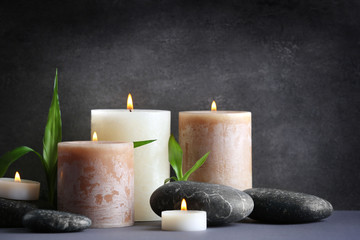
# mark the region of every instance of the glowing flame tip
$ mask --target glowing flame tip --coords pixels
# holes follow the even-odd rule
[[[211,111],[217,111],[217,106],[215,101],[214,99],[211,105]]]
[[[187,211],[187,204],[185,199],[182,199],[181,206],[181,211]]]
[[[132,96],[129,92],[127,100],[127,109],[129,110],[133,110],[134,109],[133,104]]]
[[[14,180],[16,182],[21,182],[21,180],[19,172],[16,172]]]
[[[92,137],[92,141],[98,141],[98,139],[96,131],[95,130]]]

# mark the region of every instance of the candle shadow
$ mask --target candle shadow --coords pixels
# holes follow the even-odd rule
[[[237,223],[246,223],[244,224],[252,223],[256,224],[257,223],[263,223],[256,220],[250,218],[246,218],[242,220]]]
[[[80,233],[86,231],[86,229],[82,230],[84,231],[66,232],[55,232],[43,231],[45,232],[37,231],[33,231],[29,229],[25,228],[2,228],[1,231],[1,233],[16,234],[28,234],[26,235],[33,234],[35,235],[40,234],[55,234],[53,233],[60,234],[65,234],[69,235],[69,233],[73,234]]]
[[[136,221],[135,226],[142,226],[141,230],[148,231],[162,231],[161,228],[161,222],[159,221],[146,221],[144,222],[137,222]]]
[[[252,224],[269,225],[304,225],[313,223],[322,222],[322,220],[311,222],[292,223],[274,223],[261,221],[255,220],[248,218],[246,218],[236,223],[243,224]]]
[[[5,228],[7,229],[2,229],[2,232],[5,233],[13,233],[20,234],[18,233],[23,234],[21,233],[27,234],[32,232],[25,228]]]
[[[229,224],[215,225],[207,225],[207,228],[213,228],[211,229],[222,228],[229,228],[233,227],[237,225],[236,223],[227,223]]]
[[[147,228],[144,228],[143,231],[154,231],[155,232],[156,231],[161,232],[162,231],[161,227],[155,227],[149,228],[151,227]]]

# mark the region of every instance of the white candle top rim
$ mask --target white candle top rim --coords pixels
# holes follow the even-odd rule
[[[247,111],[238,111],[228,110],[230,111],[225,110],[217,111],[204,110],[201,110],[197,111],[180,111],[179,114],[181,113],[182,114],[229,114],[234,115],[239,114],[250,114],[251,116],[251,112]]]
[[[40,182],[29,180],[25,179],[21,179],[21,182],[17,182],[13,179],[15,178],[0,178],[0,181],[6,182],[10,182],[11,184],[11,182],[15,184],[33,184],[40,185]]]
[[[163,213],[170,214],[179,214],[177,213],[184,214],[191,214],[206,213],[206,211],[198,210],[165,210],[167,211],[162,211],[162,215]]]
[[[108,145],[108,146],[113,145],[124,145],[133,144],[133,142],[129,142],[111,141],[93,141],[87,140],[89,141],[65,141],[58,143],[58,147],[59,145],[64,146],[89,146],[89,145],[93,146],[97,146]]]
[[[143,112],[150,113],[159,113],[163,112],[164,113],[168,113],[172,111],[168,110],[164,110],[148,109],[132,109],[131,112],[127,109],[92,109],[91,112],[96,112],[113,113],[123,112],[134,113],[138,112],[145,113]]]

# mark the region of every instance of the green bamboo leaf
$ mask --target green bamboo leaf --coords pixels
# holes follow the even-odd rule
[[[48,115],[48,118],[45,130],[43,141],[43,164],[45,168],[46,172],[47,179],[49,191],[49,195],[50,201],[53,201],[55,196],[57,164],[57,143],[61,142],[62,136],[62,128],[60,108],[59,104],[58,91],[58,72],[56,68],[56,72],[55,76],[53,96]]]
[[[134,146],[134,148],[135,148],[148,144],[153,142],[157,140],[155,139],[156,140],[151,140],[141,141],[137,141],[133,142]]]
[[[183,152],[180,146],[173,135],[171,135],[169,141],[169,161],[176,175],[179,180],[183,178],[182,168],[182,164]]]
[[[49,111],[48,116],[47,124],[46,124],[43,142],[43,156],[45,163],[49,168],[53,168],[57,163],[57,143],[61,142],[62,136],[62,128],[60,108],[59,104],[58,91],[58,72],[56,68],[56,73],[54,83],[54,90],[52,100]]]
[[[0,157],[0,177],[3,177],[7,170],[10,165],[18,159],[24,155],[30,152],[32,152],[36,154],[41,160],[42,158],[42,156],[31,148],[25,146],[21,146],[21,147],[16,148],[6,153]]]
[[[195,163],[193,167],[186,172],[184,176],[181,180],[183,181],[187,181],[189,176],[195,171],[203,165],[207,158],[210,152],[208,152],[203,156]]]

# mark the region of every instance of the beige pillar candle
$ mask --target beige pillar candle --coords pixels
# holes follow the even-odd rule
[[[79,141],[81,142],[63,142],[58,144],[58,210],[80,214],[89,217],[92,221],[92,227],[99,228],[121,227],[133,225],[134,221],[134,175],[133,162],[134,156],[133,143]]]
[[[196,161],[210,150],[210,154],[203,166],[196,171],[190,176],[189,180],[219,184],[227,185],[242,190],[252,187],[252,156],[251,133],[251,113],[238,111],[190,111],[179,113],[179,142],[184,154],[183,157],[183,167],[185,172],[193,166]]]

